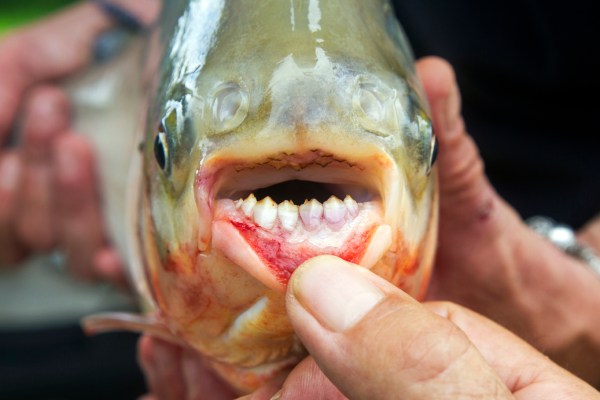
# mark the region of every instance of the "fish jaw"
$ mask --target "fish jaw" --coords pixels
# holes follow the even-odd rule
[[[367,268],[373,267],[393,245],[394,230],[385,217],[386,196],[398,182],[389,162],[372,162],[386,158],[379,154],[372,154],[363,158],[347,158],[322,151],[313,150],[305,153],[293,154],[282,152],[252,161],[214,157],[214,169],[208,162],[197,177],[197,199],[200,221],[209,221],[199,228],[202,246],[209,241],[211,250],[222,254],[270,289],[283,292],[294,270],[307,259],[323,254],[335,255]],[[281,185],[286,187],[282,193]]]
[[[378,225],[373,220],[372,215],[377,213],[367,208],[369,204],[354,218],[337,231],[324,223],[317,227],[315,231],[309,231],[302,226],[297,227],[291,232],[280,226],[266,229],[258,225],[230,200],[222,200],[217,204],[216,217],[212,225],[212,242],[214,247],[270,289],[284,291],[291,274],[301,264],[310,258],[323,254],[332,254],[370,269],[391,246],[391,228],[384,224]]]
[[[414,296],[422,295],[429,276],[435,240],[436,211],[435,180],[431,179],[430,190],[423,194],[423,209],[414,209],[398,166],[379,147],[359,155],[333,153],[333,149],[307,150],[296,153],[283,150],[258,158],[241,159],[226,152],[216,153],[201,164],[196,175],[194,191],[197,214],[189,220],[198,233],[185,243],[161,243],[169,249],[161,257],[152,241],[161,239],[148,232],[146,252],[149,262],[149,280],[162,317],[171,332],[214,362],[215,368],[233,386],[248,391],[267,381],[276,369],[299,361],[306,354],[288,322],[283,291],[292,272],[302,261],[319,254],[334,254],[370,269]],[[272,226],[249,212],[252,194],[288,182],[311,180],[317,184],[350,194],[350,200],[338,192],[338,200],[345,206],[343,218],[309,218],[319,206],[311,198],[308,222],[304,221],[299,206],[296,224],[291,228],[289,211],[279,215]],[[294,207],[284,200],[277,203],[277,211]],[[323,217],[327,200],[314,200],[323,206]],[[147,226],[153,226],[149,214]],[[232,147],[245,148],[238,143]]]

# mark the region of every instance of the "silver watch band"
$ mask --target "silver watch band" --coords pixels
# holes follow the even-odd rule
[[[573,229],[567,225],[558,223],[549,217],[539,216],[535,216],[526,220],[527,225],[539,234],[547,239],[557,247],[569,255],[582,261],[598,275],[600,276],[600,259],[593,249],[577,241],[575,233]]]

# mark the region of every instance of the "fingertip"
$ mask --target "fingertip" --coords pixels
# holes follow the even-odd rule
[[[152,392],[154,387],[156,385],[159,378],[159,374],[157,370],[157,361],[154,352],[154,339],[148,335],[142,335],[138,341],[137,348],[137,361],[145,376],[146,383]]]
[[[93,152],[90,143],[82,136],[71,133],[58,138],[53,145],[53,155],[55,172],[58,185],[63,189],[68,189],[79,190],[90,187],[93,175]]]
[[[153,337],[146,335],[142,335],[138,341],[137,347],[138,351],[138,362],[143,369],[148,368],[152,366],[155,362],[155,360],[152,349],[153,349]]]
[[[68,96],[64,90],[57,86],[53,85],[41,85],[34,88],[31,93],[27,106],[27,110],[35,117],[51,117],[56,114],[64,115],[68,115],[70,111],[70,102]]]
[[[99,277],[112,283],[120,287],[127,288],[127,279],[125,275],[123,263],[117,251],[111,248],[103,248],[98,251],[94,258],[93,265],[95,270]]]
[[[0,199],[2,199],[2,204],[6,204],[6,199],[3,198],[9,194],[13,195],[18,186],[18,185],[22,171],[22,164],[18,153],[14,152],[8,152],[0,157]]]
[[[26,253],[25,247],[18,237],[15,222],[15,216],[17,209],[17,196],[22,168],[21,161],[17,152],[9,152],[0,156],[0,265],[15,265],[25,257]]]
[[[359,322],[385,297],[384,292],[360,271],[360,267],[333,256],[319,256],[308,261],[301,266],[291,281],[291,292],[295,298],[302,306],[307,311],[327,329],[338,332],[342,332],[350,329]]]
[[[452,87],[456,79],[454,70],[449,62],[442,58],[437,56],[428,56],[418,60],[416,63],[417,74],[421,80],[430,100],[447,97],[452,90]]]
[[[24,136],[24,142],[26,149],[34,149],[42,152],[48,149],[52,139],[67,129],[70,123],[71,112],[69,99],[65,92],[61,89],[55,86],[49,85],[43,85],[33,89],[26,102],[25,109],[25,119],[23,132]]]
[[[422,83],[432,110],[434,127],[439,140],[444,141],[451,137],[451,133],[461,132],[460,125],[461,120],[460,115],[461,102],[459,90],[454,70],[448,62],[440,57],[430,56],[422,59],[417,62],[417,73]]]

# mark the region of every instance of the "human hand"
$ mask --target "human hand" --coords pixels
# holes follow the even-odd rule
[[[452,303],[419,303],[390,283],[362,268],[332,256],[319,256],[306,262],[292,275],[286,295],[288,314],[296,332],[312,356],[297,366],[284,381],[282,377],[242,399],[249,400],[288,399],[391,399],[477,398],[560,399],[571,397],[591,399],[600,397],[590,386],[555,364],[510,332],[480,315]],[[232,399],[235,395],[205,367],[201,358],[194,353],[154,339],[145,338],[140,347],[141,361],[154,394],[146,399]]]
[[[67,266],[73,275],[83,279],[104,278],[123,285],[125,280],[116,251],[109,247],[105,234],[97,185],[92,148],[83,136],[76,134],[70,130],[70,109],[68,97],[58,87],[40,86],[32,90],[25,107],[22,128],[22,143],[7,159],[17,167],[17,173],[12,186],[5,193],[10,201],[3,203],[1,223],[6,240],[0,240],[0,254],[16,261],[18,257],[26,255],[26,250],[37,251],[48,251],[58,247],[66,256]],[[6,177],[11,171],[5,174],[1,164],[0,173]]]
[[[98,6],[88,1],[14,33],[0,40],[0,145],[7,140],[10,131],[15,129],[18,113],[22,113],[20,147],[0,150],[0,265],[14,264],[31,252],[48,251],[57,247],[65,253],[69,269],[77,276],[88,279],[100,277],[123,283],[123,273],[117,253],[107,245],[103,229],[93,163],[93,152],[86,140],[70,130],[70,106],[65,94],[50,83],[78,72],[90,63],[93,44],[98,34],[115,24]],[[155,0],[136,1],[120,0],[113,3],[122,5],[148,25],[154,19],[161,4]]]
[[[428,296],[429,300],[448,300],[470,308],[500,323],[542,350],[556,361],[594,385],[600,384],[600,332],[595,315],[600,307],[600,280],[580,262],[566,255],[528,228],[514,210],[499,197],[485,177],[483,163],[472,140],[466,133],[460,113],[460,96],[451,67],[440,59],[428,58],[419,62],[418,71],[431,103],[439,147],[438,165],[440,188],[440,220],[439,243],[434,272]],[[581,236],[590,244],[599,243],[600,219],[594,224],[590,224]]]
[[[144,397],[144,400],[198,400],[202,399],[221,400],[227,400],[235,398],[235,392],[210,369],[203,357],[196,352],[145,334],[138,342],[138,361],[144,373],[150,394]]]

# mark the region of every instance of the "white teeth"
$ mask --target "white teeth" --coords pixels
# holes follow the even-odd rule
[[[346,223],[347,216],[354,219],[360,212],[359,205],[350,195],[346,195],[343,201],[332,195],[328,200],[322,203],[315,199],[307,200],[299,207],[289,200],[285,200],[279,204],[275,203],[269,196],[258,202],[253,193],[245,199],[240,199],[234,202],[235,207],[248,217],[253,219],[255,223],[265,229],[271,230],[279,223],[281,228],[289,232],[294,231],[300,218],[306,229],[312,231],[320,227],[322,223],[326,221],[332,229],[337,230]]]
[[[278,205],[269,197],[267,197],[255,204],[254,209],[253,218],[255,223],[267,230],[273,228],[277,220],[277,215]]]
[[[279,204],[278,209],[278,216],[282,227],[287,231],[291,231],[295,228],[298,221],[299,215],[299,207],[291,202],[287,200]]]
[[[325,219],[329,222],[335,224],[341,222],[345,218],[346,212],[346,208],[343,202],[335,196],[331,196],[323,205]]]
[[[347,196],[344,199],[344,203],[349,213],[352,217],[356,217],[358,215],[359,211],[358,205],[356,201],[349,195],[345,195]]]
[[[323,205],[315,199],[305,201],[299,208],[300,216],[304,224],[307,229],[315,229],[321,224],[321,220],[323,215]]]
[[[257,200],[254,194],[250,194],[243,202],[241,206],[241,208],[244,213],[247,217],[251,217],[253,213],[253,210],[256,204],[257,204]]]

